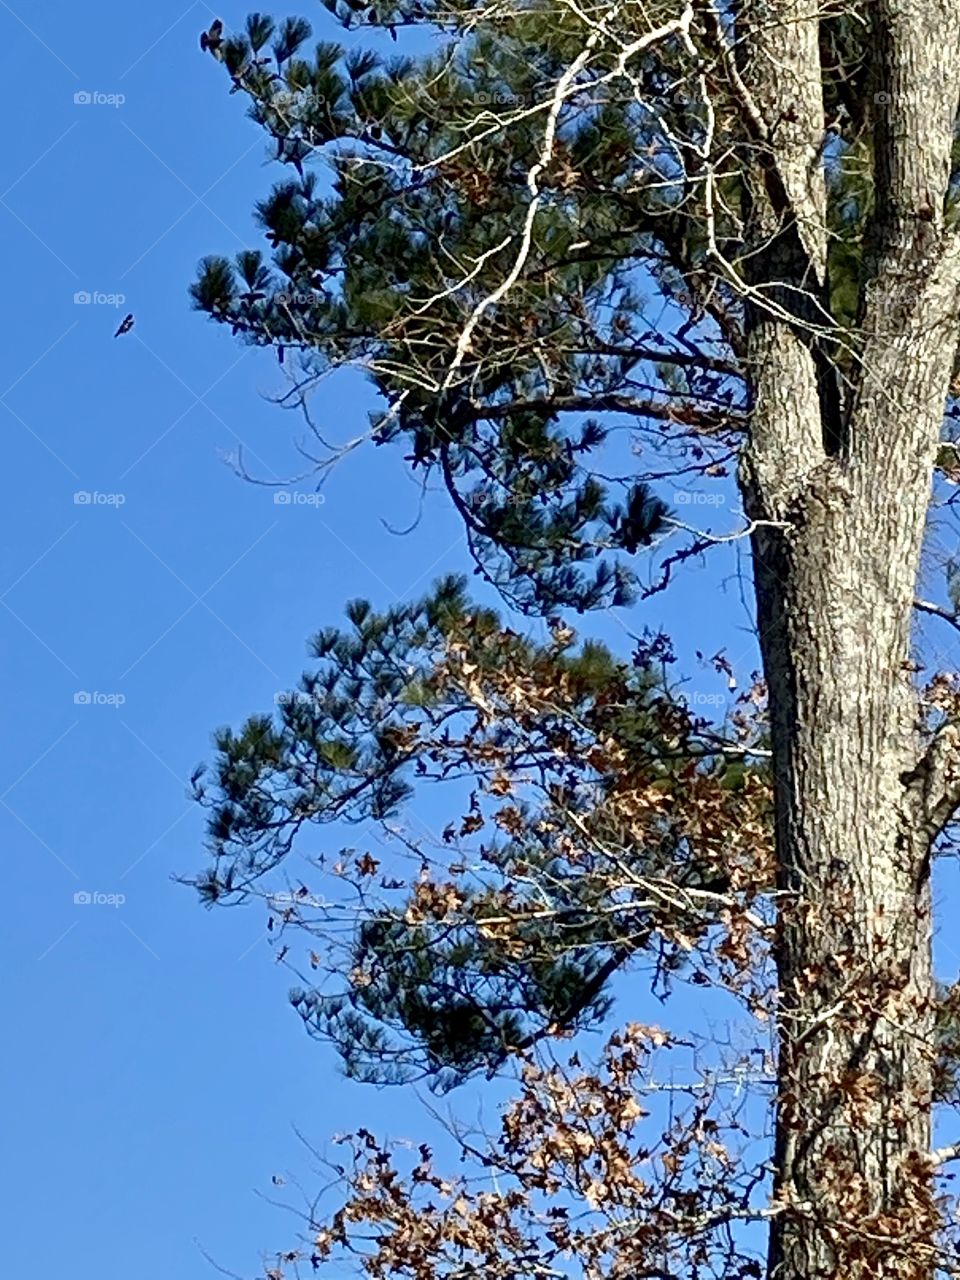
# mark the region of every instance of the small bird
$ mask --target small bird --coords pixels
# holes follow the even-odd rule
[[[133,313],[130,313],[125,316],[114,335],[115,338],[127,334],[134,326],[135,321]]]
[[[222,57],[220,50],[222,42],[223,22],[217,17],[208,30],[201,33],[200,38],[200,47],[203,52],[209,51],[218,59]]]

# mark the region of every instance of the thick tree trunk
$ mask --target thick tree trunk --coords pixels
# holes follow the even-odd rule
[[[746,35],[745,83],[768,126],[752,153],[749,223],[755,245],[749,339],[754,398],[751,437],[740,474],[746,508],[760,522],[753,543],[761,645],[770,696],[781,908],[777,952],[781,1008],[775,1192],[781,1210],[773,1220],[768,1275],[777,1280],[846,1280],[932,1277],[936,1223],[929,1173],[932,1025],[929,798],[919,784],[917,703],[908,667],[912,607],[932,471],[957,333],[959,252],[943,221],[957,93],[958,0],[876,0],[870,7],[878,93],[874,138],[877,210],[870,249],[873,268],[851,380],[844,389],[830,371],[833,336],[824,309],[824,194],[817,172],[823,125],[815,0],[773,0]]]
[[[884,543],[870,510],[872,495],[828,465],[812,484],[787,533],[765,533],[756,539],[759,616],[774,722],[780,888],[784,893],[778,951],[781,998],[776,1192],[788,1211],[774,1222],[770,1275],[792,1278],[931,1275],[932,1268],[917,1246],[932,1235],[932,1213],[919,1156],[929,1150],[931,1089],[931,997],[928,838],[902,779],[916,765],[915,706],[905,665],[917,546],[906,518],[897,544]]]

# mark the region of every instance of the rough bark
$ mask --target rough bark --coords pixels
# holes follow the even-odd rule
[[[823,130],[816,0],[779,0],[754,7],[742,26],[744,81],[768,125],[749,155],[752,256],[749,351],[753,391],[751,436],[740,478],[750,517],[767,522],[753,537],[758,618],[771,706],[781,913],[778,940],[780,1046],[774,1191],[784,1210],[773,1221],[768,1268],[770,1280],[932,1277],[935,1219],[929,1173],[932,1017],[929,857],[933,828],[916,775],[919,751],[916,697],[908,668],[912,607],[931,478],[957,332],[960,250],[943,217],[957,98],[960,7],[956,0],[875,0],[869,7],[877,78],[874,139],[877,212],[871,236],[872,280],[866,292],[854,379],[843,391],[829,369],[833,335],[824,310],[824,194],[817,163]]]

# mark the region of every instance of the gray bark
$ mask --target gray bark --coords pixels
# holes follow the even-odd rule
[[[777,943],[780,1002],[775,1194],[785,1209],[773,1220],[768,1268],[770,1280],[932,1277],[935,1218],[929,1171],[933,1005],[929,861],[936,803],[916,780],[923,775],[916,695],[908,667],[912,609],[934,461],[958,331],[960,248],[943,220],[958,92],[958,0],[876,0],[870,7],[878,90],[890,96],[875,108],[876,217],[869,247],[872,265],[852,386],[829,378],[833,336],[824,314],[825,196],[816,161],[824,130],[815,0],[779,0],[754,8],[752,25],[744,25],[743,79],[769,127],[748,156],[751,192],[748,222],[753,245],[749,348],[753,395],[751,435],[740,473],[745,506],[751,518],[771,523],[757,529],[753,544],[760,639],[771,705],[781,915]]]

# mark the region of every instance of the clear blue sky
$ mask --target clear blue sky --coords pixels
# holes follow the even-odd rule
[[[9,1276],[68,1269],[73,1280],[177,1280],[214,1274],[198,1253],[195,1239],[224,1267],[252,1276],[263,1250],[288,1241],[296,1224],[255,1194],[274,1195],[270,1174],[308,1170],[292,1124],[317,1141],[359,1122],[397,1134],[420,1125],[412,1097],[345,1084],[329,1051],[309,1041],[286,1002],[287,974],[272,964],[259,911],[204,913],[170,877],[201,865],[202,816],[186,798],[186,781],[216,725],[238,720],[296,682],[311,632],[338,620],[344,600],[363,594],[381,605],[423,590],[437,573],[466,566],[459,524],[438,496],[409,538],[390,536],[380,521],[406,526],[417,512],[417,493],[395,450],[356,455],[328,484],[323,507],[275,505],[271,491],[240,482],[222,459],[242,441],[250,467],[271,478],[293,474],[300,423],[264,398],[281,387],[275,358],[245,349],[190,309],[186,293],[199,256],[260,243],[248,213],[271,179],[262,137],[196,40],[215,15],[206,5],[0,1],[8,123],[0,197],[6,288],[0,391],[7,493],[0,565],[3,707],[0,824],[8,900],[2,946],[4,1149],[4,1267]],[[693,602],[702,621],[704,592],[717,592],[712,631],[687,637],[709,652],[726,643],[734,660],[753,654],[735,584],[718,594],[735,561],[727,554],[721,565],[627,620],[678,632]],[[330,387],[318,418],[343,434],[364,426],[364,389],[349,378]],[[332,22],[318,3],[298,0],[319,34],[334,38]],[[122,905],[75,903],[76,894],[124,895]],[[134,331],[114,341],[113,331],[128,310],[137,316]],[[126,296],[122,303],[73,301],[79,293]],[[228,3],[218,13],[237,26],[247,7]],[[74,102],[80,93],[126,100]]]

